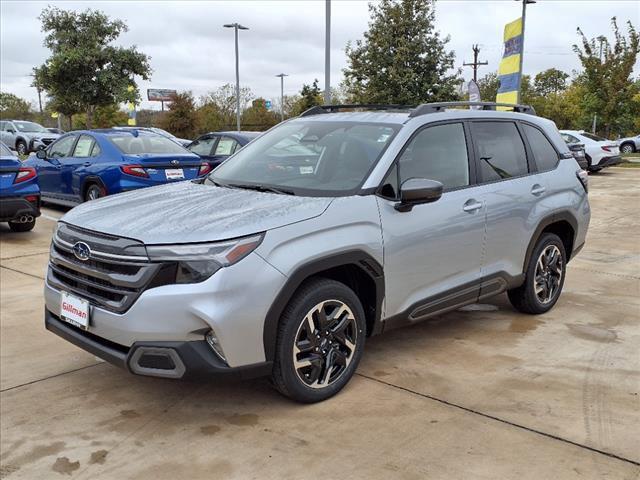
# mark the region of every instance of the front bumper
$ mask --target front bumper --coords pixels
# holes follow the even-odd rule
[[[21,197],[10,197],[6,198],[0,198],[0,222],[12,221],[24,215],[31,215],[34,217],[40,216],[40,212],[38,204],[34,204]]]
[[[114,343],[68,324],[45,308],[45,328],[75,345],[114,365],[139,375],[178,379],[210,378],[219,376],[245,379],[268,375],[271,370],[272,362],[266,362],[234,368],[229,367],[213,353],[205,341],[187,341],[135,342],[132,346],[128,347]]]

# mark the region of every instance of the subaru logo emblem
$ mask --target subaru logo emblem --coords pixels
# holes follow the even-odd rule
[[[91,249],[86,243],[82,242],[77,242],[73,245],[72,250],[76,258],[80,260],[85,261],[89,259],[91,254]]]
[[[173,165],[179,165],[179,160],[175,159],[173,161],[172,159],[170,163]]]

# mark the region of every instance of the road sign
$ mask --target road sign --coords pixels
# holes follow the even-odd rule
[[[272,108],[272,101],[270,100],[266,100],[265,102],[265,106],[267,110],[271,110]]]

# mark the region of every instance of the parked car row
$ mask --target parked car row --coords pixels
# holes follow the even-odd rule
[[[0,143],[0,222],[7,222],[12,231],[21,232],[32,230],[35,225],[36,219],[40,214],[40,192],[37,179],[37,172],[33,167],[25,166],[19,159],[4,143]]]
[[[570,145],[581,144],[584,146],[586,162],[588,171],[596,172],[608,167],[621,163],[620,149],[617,142],[604,139],[588,132],[572,130],[561,130],[560,133],[565,142]]]

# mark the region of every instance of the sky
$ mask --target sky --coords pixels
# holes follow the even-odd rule
[[[42,44],[44,36],[37,17],[48,4],[67,9],[81,10],[90,7],[125,21],[130,29],[116,42],[125,46],[135,45],[151,58],[153,73],[150,81],[138,81],[145,100],[147,88],[163,88],[192,91],[197,98],[226,83],[235,83],[234,45],[233,30],[221,27],[226,23],[238,22],[250,28],[240,32],[240,76],[242,86],[250,87],[255,96],[277,100],[280,93],[280,79],[274,75],[286,72],[284,95],[297,93],[303,84],[310,84],[316,77],[322,89],[324,85],[325,0],[281,1],[260,0],[248,1],[114,1],[34,1],[0,0],[0,90],[18,95],[35,103],[38,97],[29,76],[33,67],[44,62],[50,53]],[[575,28],[580,27],[589,38],[604,34],[612,38],[610,18],[616,16],[623,32],[628,19],[640,30],[640,2],[636,0],[539,0],[527,9],[525,40],[524,74],[533,74],[553,66],[569,73],[581,67],[571,45],[580,41]],[[472,44],[480,44],[480,59],[490,64],[479,69],[479,76],[497,69],[502,53],[502,33],[504,24],[521,16],[521,2],[512,0],[439,0],[436,4],[436,25],[441,34],[451,36],[447,48],[456,52],[456,68],[472,60]],[[345,45],[362,38],[369,21],[368,1],[363,0],[331,0],[331,85],[336,86],[342,79],[342,70],[347,64]],[[160,109],[160,103],[145,101],[140,108]],[[465,66],[462,76],[470,80],[473,71]],[[640,76],[640,66],[636,64],[633,75]]]

